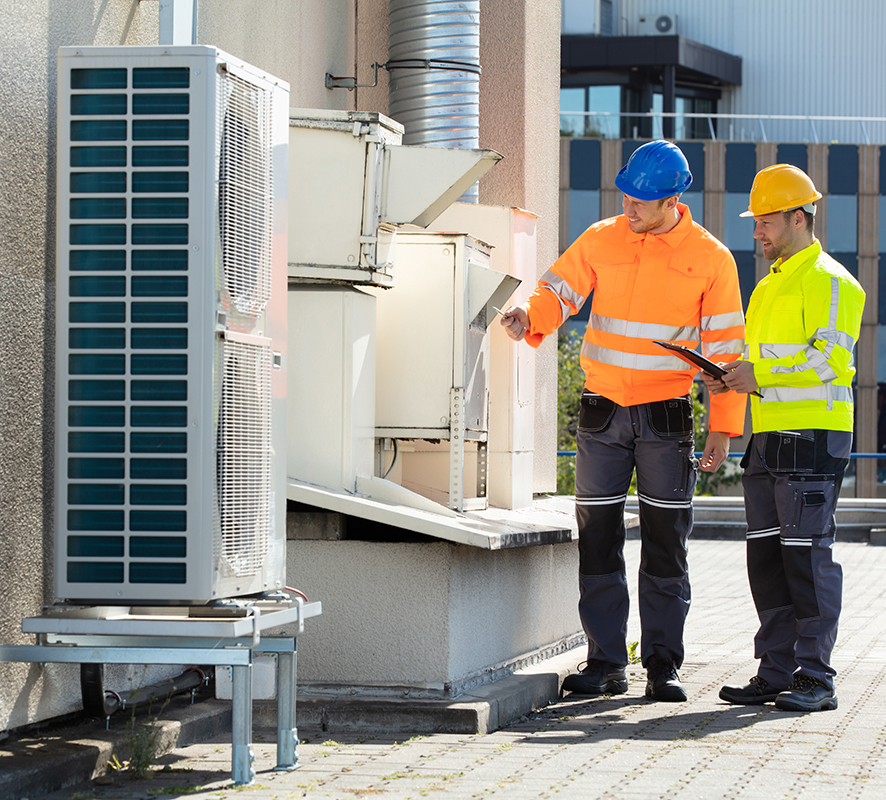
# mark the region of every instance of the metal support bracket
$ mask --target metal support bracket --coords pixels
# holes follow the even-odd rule
[[[377,86],[378,82],[378,69],[386,67],[376,62],[372,64],[373,74],[373,79],[372,83],[364,84],[359,84],[356,77],[350,77],[334,76],[330,73],[326,73],[325,78],[325,88],[330,89],[343,88],[352,91],[356,88],[373,88]]]
[[[359,84],[356,77],[333,76],[330,72],[325,74],[325,88],[330,89],[342,88],[352,91],[356,88],[375,88],[378,83],[378,69],[389,70],[402,69],[441,70],[468,72],[480,74],[482,70],[480,65],[475,63],[441,59],[402,59],[398,60],[391,60],[383,64],[376,62],[372,64],[373,74],[373,83]]]
[[[477,467],[476,496],[479,498],[486,498],[487,494],[488,466],[488,443],[484,441],[477,441]]]
[[[254,653],[277,653],[277,689],[278,740],[276,770],[291,770],[297,768],[296,691],[296,637],[289,635],[261,636],[264,630],[295,622],[302,633],[305,618],[322,614],[320,602],[306,603],[296,596],[294,606],[259,609],[257,605],[244,606],[238,618],[211,619],[161,614],[152,617],[142,614],[121,615],[118,608],[107,618],[96,616],[94,607],[47,608],[43,616],[23,620],[23,631],[37,634],[38,645],[0,645],[0,662],[99,664],[196,664],[232,667],[232,780],[237,785],[252,785],[255,775],[252,741],[252,668]]]
[[[460,512],[464,510],[464,471],[465,449],[464,442],[465,430],[463,387],[452,387],[450,397],[450,448],[449,471],[449,508]]]

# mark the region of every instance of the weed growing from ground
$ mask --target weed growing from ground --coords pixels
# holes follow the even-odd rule
[[[148,716],[143,719],[137,719],[134,705],[131,713],[127,735],[127,741],[129,756],[127,760],[121,761],[116,753],[112,755],[108,763],[108,769],[112,772],[129,772],[134,779],[146,778],[156,759],[160,754],[162,735],[162,728],[158,723],[159,716],[163,713],[172,696],[168,694],[157,713],[152,715],[153,700],[149,705]]]

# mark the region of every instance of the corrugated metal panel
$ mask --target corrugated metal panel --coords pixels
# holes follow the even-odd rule
[[[886,49],[882,45],[882,34],[886,27],[886,4],[880,0],[853,0],[849,4],[826,0],[717,0],[622,0],[620,9],[624,34],[638,34],[639,17],[674,13],[678,17],[678,34],[743,57],[743,82],[741,88],[725,92],[719,108],[720,113],[886,117]],[[768,141],[809,141],[814,138],[810,123],[763,121]],[[859,122],[815,122],[819,142],[844,141],[865,142]],[[870,142],[886,142],[886,123],[865,124]],[[760,138],[759,122],[749,120],[745,126],[747,138]],[[734,135],[738,138],[741,123],[734,122]],[[728,138],[728,130],[721,129],[721,135]]]

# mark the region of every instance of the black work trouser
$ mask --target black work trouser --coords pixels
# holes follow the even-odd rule
[[[644,665],[653,654],[671,659],[680,667],[684,658],[683,629],[691,598],[687,560],[687,542],[692,526],[692,497],[697,479],[691,400],[686,397],[627,407],[619,406],[606,398],[586,391],[583,395],[577,442],[576,481],[576,514],[579,534],[580,574],[579,614],[588,639],[588,658],[626,666],[628,660],[626,641],[629,599],[623,550],[625,538],[624,506],[632,475],[636,467],[640,512],[641,556],[638,587],[641,634],[640,651]]]
[[[747,541],[747,564],[750,586],[760,623],[755,639],[755,657],[760,660],[757,674],[776,688],[789,686],[794,673],[810,676],[832,688],[835,671],[829,662],[836,638],[842,599],[842,568],[833,558],[836,504],[851,447],[851,432],[815,430],[754,433],[743,461],[745,472],[742,480],[748,526]]]

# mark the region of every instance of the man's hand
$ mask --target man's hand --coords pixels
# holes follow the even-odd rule
[[[700,469],[707,472],[716,472],[720,468],[727,458],[729,450],[729,437],[728,433],[711,431],[706,438],[705,448],[699,463]]]
[[[529,320],[527,312],[523,307],[518,305],[507,309],[500,321],[508,336],[515,341],[521,341],[524,337],[529,327]]]
[[[748,361],[736,361],[721,365],[727,370],[727,374],[722,377],[722,382],[731,390],[741,393],[749,393],[760,390],[755,377],[753,363]]]
[[[714,395],[726,392],[730,390],[722,380],[714,377],[703,371],[701,373],[701,377],[707,389],[711,395]],[[719,365],[725,367],[724,363]]]

